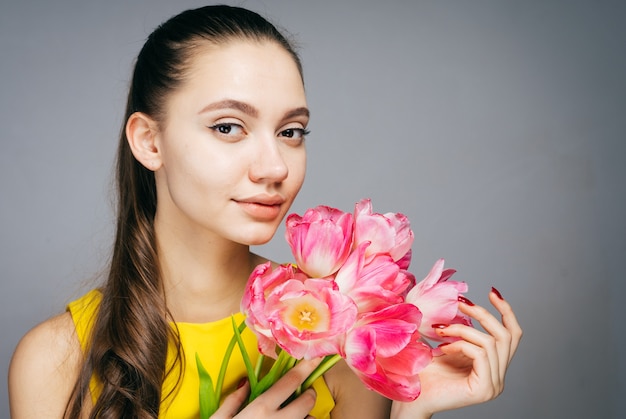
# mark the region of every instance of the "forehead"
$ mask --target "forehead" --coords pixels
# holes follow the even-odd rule
[[[265,41],[233,40],[224,44],[216,45],[207,43],[196,48],[189,60],[184,81],[174,96],[185,97],[189,100],[205,101],[211,99],[234,99],[253,102],[260,100],[273,98],[287,106],[304,106],[305,96],[301,75],[293,58],[284,48],[275,42]]]

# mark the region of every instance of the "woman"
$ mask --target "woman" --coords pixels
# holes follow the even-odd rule
[[[197,351],[205,362],[219,365],[231,314],[238,311],[243,290],[252,269],[266,260],[250,252],[249,246],[269,242],[303,183],[306,161],[304,140],[309,119],[300,61],[286,39],[268,22],[251,11],[225,6],[212,6],[184,12],[160,26],[149,37],[136,60],[118,152],[117,181],[119,193],[117,231],[108,279],[103,287],[70,304],[68,311],[37,326],[22,339],[11,362],[9,381],[12,418],[108,417],[171,418],[198,417],[197,375],[192,355]],[[230,366],[225,386],[229,395],[213,417],[300,417],[427,418],[436,412],[494,399],[502,390],[505,372],[522,335],[510,306],[493,290],[489,299],[502,315],[502,324],[486,310],[468,302],[459,304],[461,311],[479,321],[486,333],[459,324],[441,328],[438,333],[462,339],[441,348],[445,355],[437,358],[422,374],[422,395],[413,403],[392,403],[365,389],[344,363],[337,365],[298,398],[283,406],[285,401],[316,365],[315,361],[302,362],[260,397],[240,411],[249,389],[241,366]],[[248,346],[255,348],[254,339],[247,337]]]

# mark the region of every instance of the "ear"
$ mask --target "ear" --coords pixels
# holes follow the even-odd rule
[[[128,118],[125,129],[128,142],[134,157],[145,167],[149,170],[154,171],[158,170],[162,166],[162,161],[157,139],[158,129],[157,123],[151,117],[144,113],[140,112],[135,112]]]

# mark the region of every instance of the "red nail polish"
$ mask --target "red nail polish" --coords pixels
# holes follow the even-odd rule
[[[448,324],[432,324],[431,327],[435,329],[443,329],[449,326]]]
[[[474,306],[475,304],[471,301],[465,297],[461,295],[458,297],[458,301],[468,305],[470,306]]]
[[[439,343],[438,348],[441,348],[442,347],[450,344],[450,342],[444,342],[440,344]]]
[[[245,378],[242,378],[239,382],[237,386],[237,389],[239,389],[243,387],[247,382],[248,381],[247,377],[243,377]]]
[[[491,290],[499,299],[504,300],[503,296],[502,295],[495,287],[491,287]]]

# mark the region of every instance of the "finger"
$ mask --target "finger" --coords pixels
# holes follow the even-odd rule
[[[511,335],[511,349],[510,349],[508,362],[510,362],[514,355],[518,347],[523,334],[522,329],[509,303],[503,298],[501,293],[496,289],[492,287],[492,290],[489,295],[490,301],[500,313],[502,317],[502,323]]]
[[[463,327],[460,331],[462,338],[484,348],[488,353],[491,370],[492,378],[494,385],[498,385],[503,379],[502,371],[505,370],[509,352],[510,338],[508,331],[502,325],[490,312],[483,307],[475,305],[470,301],[466,299],[461,299],[459,306],[460,311],[476,320],[482,326],[486,333],[471,327]]]
[[[485,348],[464,340],[460,340],[440,347],[442,352],[447,355],[462,355],[468,358],[472,361],[472,371],[468,377],[468,398],[474,402],[483,402],[492,399],[501,392],[502,386],[500,382],[493,383],[492,364]]]
[[[281,409],[281,413],[284,414],[284,418],[293,418],[308,417],[311,415],[308,415],[313,408],[315,404],[316,400],[316,393],[313,388],[309,388],[309,389],[305,391],[299,396]]]
[[[510,331],[499,320],[483,307],[476,307],[466,304],[465,309],[459,304],[459,308],[476,319],[487,333],[494,337],[498,353],[498,363],[500,376],[500,380],[504,380],[505,373],[511,359],[511,347],[513,339]],[[497,298],[496,292],[492,291],[489,298],[493,297]]]
[[[464,342],[468,343],[475,347],[474,351],[482,351],[488,364],[488,370],[482,371],[481,377],[488,377],[495,387],[501,380],[499,370],[499,366],[500,362],[498,356],[495,339],[490,335],[472,327],[459,324],[454,324],[445,328],[436,330],[436,333],[443,337],[454,337],[459,338]],[[479,357],[475,353],[472,359]],[[447,344],[440,349],[447,348]],[[488,373],[488,375],[483,374]]]
[[[229,419],[235,416],[245,402],[248,396],[250,388],[248,381],[246,380],[237,390],[227,396],[222,404],[218,409],[211,417],[211,419]]]

